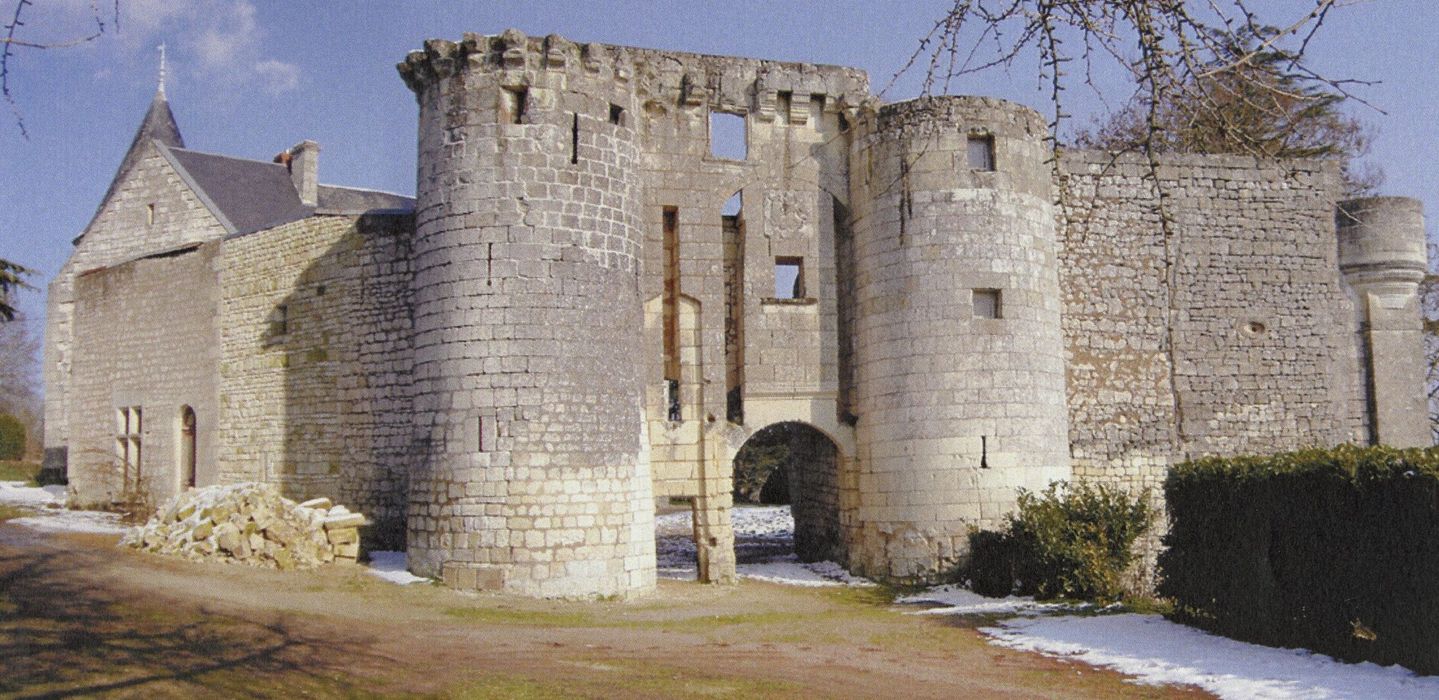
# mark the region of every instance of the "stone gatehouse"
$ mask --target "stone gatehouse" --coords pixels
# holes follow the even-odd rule
[[[187,150],[163,93],[158,93],[96,214],[50,289],[45,365],[47,467],[67,471],[74,504],[154,501],[188,486],[260,479],[298,498],[326,495],[371,515],[371,544],[406,547],[413,571],[459,585],[545,596],[633,594],[653,587],[655,499],[689,499],[703,580],[733,578],[732,459],[750,436],[776,423],[795,426],[797,539],[856,573],[892,580],[939,579],[965,556],[970,528],[998,525],[1021,489],[1075,477],[1137,488],[1155,485],[1176,459],[1343,443],[1428,444],[1417,286],[1426,261],[1419,203],[1402,197],[1341,201],[1335,164],[1222,156],[1168,156],[1153,173],[1144,161],[1096,151],[1048,152],[1045,122],[1031,109],[994,99],[945,96],[883,105],[856,69],[586,44],[510,32],[428,43],[398,66],[419,104],[416,198],[319,184],[319,146],[307,141],[264,161]]]

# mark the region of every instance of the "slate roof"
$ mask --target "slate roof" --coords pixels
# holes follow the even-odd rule
[[[413,211],[415,199],[386,192],[324,185],[318,186],[318,207],[305,206],[301,201],[286,167],[278,163],[245,159],[186,149],[164,94],[158,90],[100,206],[101,210],[143,154],[145,146],[153,143],[187,185],[231,235],[258,231],[305,218],[318,212],[328,214],[360,214],[371,211]]]

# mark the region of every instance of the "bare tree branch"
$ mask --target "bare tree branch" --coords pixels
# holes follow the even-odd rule
[[[90,0],[91,16],[95,23],[94,31],[85,35],[53,41],[37,41],[21,39],[16,36],[26,24],[23,18],[26,8],[34,5],[33,0],[17,0],[9,23],[0,26],[4,33],[0,40],[0,88],[0,94],[8,104],[22,137],[29,140],[23,117],[11,89],[12,61],[15,57],[15,48],[41,50],[71,48],[96,40],[108,31],[97,0]],[[118,32],[120,0],[113,0],[113,25]]]

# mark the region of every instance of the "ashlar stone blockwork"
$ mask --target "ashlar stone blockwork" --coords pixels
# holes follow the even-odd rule
[[[777,425],[792,435],[788,474],[801,556],[833,558],[855,573],[906,583],[943,579],[966,560],[971,529],[1000,525],[1020,490],[1071,477],[1147,489],[1178,459],[1341,443],[1424,444],[1422,351],[1415,284],[1424,267],[1422,214],[1413,199],[1340,200],[1333,163],[1174,155],[1158,163],[1090,151],[1049,152],[1044,121],[1031,109],[995,99],[948,96],[881,104],[858,69],[578,43],[512,31],[428,42],[398,66],[419,105],[416,198],[318,185],[318,145],[305,141],[266,163],[185,151],[164,99],[158,96],[98,213],[52,288],[46,355],[48,464],[68,469],[76,502],[111,503],[133,489],[118,445],[142,444],[137,463],[157,497],[185,487],[175,417],[196,412],[196,482],[268,481],[292,497],[328,496],[372,517],[369,546],[407,547],[412,570],[460,586],[540,596],[636,595],[655,585],[654,503],[691,503],[701,580],[733,581],[732,459],[751,436]],[[114,418],[143,412],[138,434]]]

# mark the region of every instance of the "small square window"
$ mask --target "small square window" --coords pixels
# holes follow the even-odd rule
[[[775,299],[801,299],[805,297],[803,274],[803,259],[799,257],[776,257],[775,262]]]
[[[616,104],[610,104],[609,109],[609,120],[611,124],[618,125],[622,125],[623,121],[624,109],[620,106]]]
[[[710,113],[710,152],[713,157],[731,160],[745,160],[747,156],[747,123],[744,115],[716,111]]]
[[[501,101],[500,108],[502,121],[514,124],[521,124],[527,107],[527,87],[521,86],[517,87],[506,87],[501,90]]]
[[[1002,305],[1001,290],[995,289],[975,289],[972,294],[973,318],[998,319],[1002,318]]]
[[[992,135],[969,135],[967,142],[967,161],[970,169],[980,171],[991,171],[995,170],[994,140]]]

